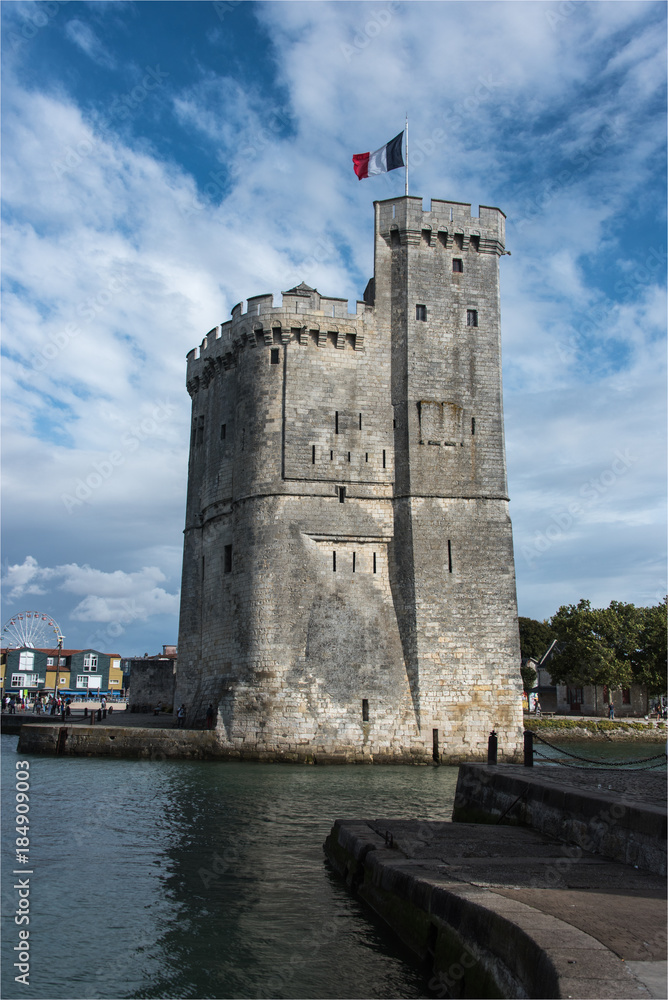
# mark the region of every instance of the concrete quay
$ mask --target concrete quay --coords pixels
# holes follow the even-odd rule
[[[430,986],[438,996],[470,998],[621,998],[650,997],[666,1000],[666,773],[591,769],[560,771],[553,767],[465,764],[460,769],[452,822],[388,820],[337,820],[324,846],[327,857],[340,876],[403,940],[432,973]]]
[[[666,886],[663,877],[575,849],[528,828],[461,823],[389,820],[337,820],[324,846],[327,857],[340,876],[400,937],[432,973],[430,985],[436,996],[470,998],[615,998],[666,997]]]
[[[459,771],[453,814],[454,821],[527,826],[582,849],[666,876],[666,771],[623,770],[612,768],[563,768],[544,766],[530,768],[506,765],[462,764]]]

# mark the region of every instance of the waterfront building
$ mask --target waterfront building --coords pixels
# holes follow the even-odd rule
[[[74,695],[92,694],[95,698],[102,694],[110,695],[121,694],[122,688],[121,655],[106,653],[92,649],[79,650],[69,649],[38,649],[30,647],[21,647],[14,649],[1,649],[2,694],[27,694],[31,696],[38,694],[68,693]]]
[[[453,760],[484,756],[490,730],[496,729],[503,754],[518,752],[522,733],[520,657],[511,526],[508,511],[502,399],[499,261],[505,250],[505,214],[483,205],[474,217],[468,204],[434,199],[426,212],[419,197],[398,197],[375,203],[375,272],[353,314],[344,299],[324,295],[303,283],[284,292],[278,307],[269,293],[234,306],[231,320],[211,330],[187,359],[187,384],[192,406],[176,703],[186,702],[188,725],[203,724],[208,703],[215,705],[219,743],[233,751],[295,757],[335,755],[350,759]]]
[[[126,689],[129,695],[128,706],[131,712],[142,712],[154,710],[159,703],[165,710],[173,708],[177,663],[177,647],[172,645],[163,645],[161,654],[149,656],[126,658],[122,660],[122,666]]]

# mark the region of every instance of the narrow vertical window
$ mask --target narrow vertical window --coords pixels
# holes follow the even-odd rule
[[[198,418],[197,429],[197,437],[196,441],[197,445],[201,445],[203,443],[204,435],[204,417],[203,415]]]
[[[369,722],[369,706],[368,699],[362,699],[362,718],[363,722]]]
[[[373,573],[375,574],[377,571],[377,559],[375,551],[373,554]]]
[[[280,352],[278,348],[271,348],[271,365],[278,365],[280,361]]]
[[[382,457],[382,466],[384,470],[386,467],[386,452],[387,451],[383,450]]]
[[[452,263],[452,268],[453,272],[458,273],[463,273],[463,259],[453,258]]]
[[[365,460],[368,464],[368,457],[369,459],[368,453],[365,453]]]
[[[471,434],[475,436],[475,419],[473,416],[471,419]]]
[[[478,327],[478,314],[477,310],[467,310],[467,326],[472,327]]]
[[[232,545],[224,545],[224,572],[229,574],[232,570]]]
[[[351,461],[351,452],[348,452],[347,455],[347,459],[350,464]]]
[[[334,460],[333,459],[333,450],[330,450],[330,461]]]
[[[316,451],[316,447],[314,444],[312,447],[312,453],[311,458],[312,464],[315,464]]]
[[[335,413],[335,434],[337,434],[338,436],[339,430],[339,413],[337,410]]]
[[[452,551],[451,540],[448,540],[447,546],[448,548],[448,570],[451,574],[453,570],[452,555]]]
[[[220,433],[220,440],[226,440],[226,424],[221,424]]]
[[[346,494],[346,487],[344,486],[340,486],[339,489],[339,500],[340,504],[345,502]]]
[[[416,321],[427,321],[427,312],[426,305],[422,304],[416,304]]]
[[[332,562],[332,566],[333,572],[336,572],[336,551],[334,550],[332,554],[333,558]]]
[[[353,552],[352,557],[352,572],[355,573],[356,571],[356,552]]]
[[[362,415],[360,412],[359,417],[359,428],[361,431],[362,427]]]

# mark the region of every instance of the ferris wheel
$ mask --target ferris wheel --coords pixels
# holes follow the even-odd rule
[[[9,648],[17,648],[21,647],[49,649],[53,647],[62,647],[63,636],[60,627],[52,616],[37,611],[26,611],[15,614],[4,626],[2,630],[2,644]]]

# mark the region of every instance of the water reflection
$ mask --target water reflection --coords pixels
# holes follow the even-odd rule
[[[368,766],[323,768],[224,762],[142,761],[32,757],[31,761],[34,913],[30,932],[35,945],[30,988],[13,982],[10,956],[16,933],[7,923],[3,942],[3,997],[39,998],[200,998],[337,998],[427,997],[426,981],[394,938],[353,899],[325,866],[322,845],[335,817],[450,818],[456,781],[456,768]],[[10,815],[16,737],[3,737],[4,816]],[[12,862],[10,854],[4,856],[4,901]]]

